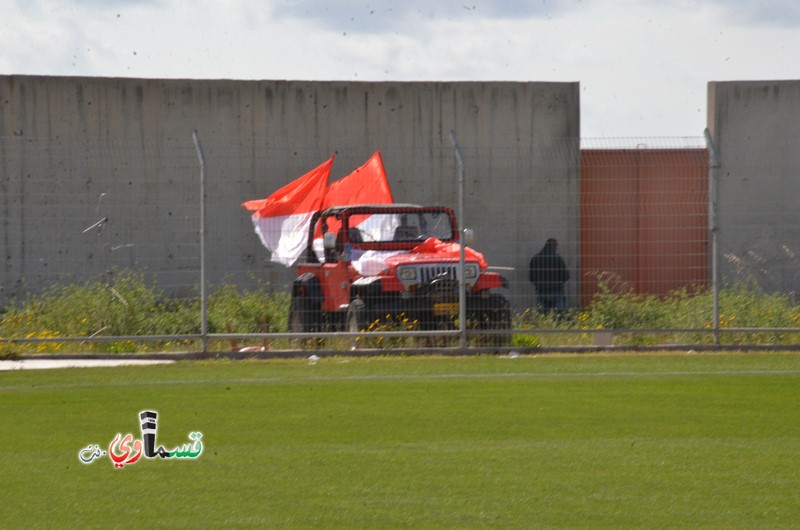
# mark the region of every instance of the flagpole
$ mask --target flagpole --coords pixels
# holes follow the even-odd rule
[[[459,345],[461,349],[466,349],[466,291],[464,274],[465,262],[465,250],[463,236],[464,232],[463,228],[459,227],[459,316]],[[454,147],[458,168],[458,222],[464,224],[464,167],[462,154],[453,129],[450,132],[450,138]]]
[[[208,349],[208,324],[207,313],[208,309],[206,287],[206,270],[205,266],[206,262],[205,249],[205,157],[203,147],[199,137],[198,131],[194,130],[192,135],[200,166],[200,219],[199,223],[200,227],[199,232],[200,254],[200,288],[201,310],[201,328],[202,352],[206,353]]]

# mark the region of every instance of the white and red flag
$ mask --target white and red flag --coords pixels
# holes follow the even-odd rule
[[[330,206],[342,206],[356,204],[392,204],[393,200],[380,153],[376,152],[367,162],[348,175],[328,186],[328,181],[334,157],[310,172],[280,189],[265,199],[249,201],[242,204],[247,209],[255,212],[252,217],[256,232],[264,246],[272,252],[272,261],[288,266],[293,265],[306,249],[310,221],[315,212]],[[314,244],[317,253],[322,253],[321,230],[318,226]],[[329,219],[328,229],[335,232],[339,227],[335,219]]]
[[[316,168],[281,188],[265,199],[248,201],[241,205],[247,209],[255,212],[252,216],[254,227],[262,243],[272,254],[271,260],[290,267],[306,249],[309,225],[312,215],[321,208],[334,158],[333,156]]]

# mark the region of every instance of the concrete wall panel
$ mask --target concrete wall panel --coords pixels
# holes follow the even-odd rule
[[[708,83],[708,126],[720,155],[720,166],[717,171],[719,186],[719,226],[720,270],[725,281],[755,281],[767,291],[796,292],[800,287],[800,263],[795,256],[800,256],[800,212],[796,204],[800,190],[800,151],[797,147],[800,136],[800,81],[732,81]]]
[[[491,263],[517,268],[513,280],[523,281],[527,259],[550,234],[565,242],[564,252],[577,265],[578,220],[579,94],[577,83],[446,83],[169,80],[22,76],[0,76],[0,177],[3,262],[0,272],[5,295],[42,287],[59,276],[84,277],[131,265],[153,273],[172,292],[190,292],[197,287],[198,163],[190,135],[198,129],[206,151],[208,273],[212,283],[226,278],[245,284],[252,274],[280,285],[292,278],[292,271],[268,262],[268,252],[260,246],[241,202],[266,196],[336,153],[332,181],[346,175],[380,149],[396,201],[457,206],[457,171],[449,134],[454,129],[467,159],[467,216],[462,222],[478,229],[477,245]],[[110,218],[100,231],[83,232],[103,214]]]

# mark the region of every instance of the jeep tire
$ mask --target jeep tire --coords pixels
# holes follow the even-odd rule
[[[507,299],[503,295],[492,293],[485,300],[481,300],[478,307],[477,324],[479,329],[490,330],[510,330],[512,326],[510,305]],[[482,345],[502,347],[510,345],[511,337],[509,334],[494,334],[490,335],[481,335],[479,341]]]

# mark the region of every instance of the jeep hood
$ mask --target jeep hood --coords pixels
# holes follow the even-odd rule
[[[460,260],[460,243],[446,243],[432,237],[409,251],[367,251],[351,262],[355,269],[363,276],[374,276],[387,269],[401,264],[412,263],[454,262]],[[477,262],[482,270],[489,266],[482,254],[469,247],[465,247],[465,260],[471,262]]]
[[[446,243],[432,236],[410,251],[409,254],[419,254],[429,256],[431,260],[435,261],[438,259],[451,258],[460,259],[461,244],[454,242],[450,243]],[[465,247],[465,259],[468,261],[478,262],[482,270],[489,266],[488,265],[482,254],[469,247]]]

